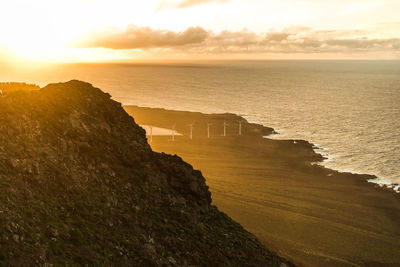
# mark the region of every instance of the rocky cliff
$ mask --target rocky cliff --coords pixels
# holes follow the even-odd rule
[[[272,253],[259,243],[257,239],[211,204],[211,196],[202,174],[176,156],[156,153],[152,151],[147,142],[144,130],[107,94],[89,84],[77,81],[71,81],[66,83],[52,84],[38,90],[13,91],[0,100],[0,266],[33,265],[87,265],[144,266],[149,265],[206,266],[290,266],[291,264]]]

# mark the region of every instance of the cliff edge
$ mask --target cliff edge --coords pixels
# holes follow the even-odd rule
[[[292,264],[270,252],[251,234],[211,204],[211,194],[200,171],[195,170],[179,157],[153,152],[147,142],[145,133],[123,109],[120,104],[110,99],[110,95],[86,83],[75,81],[65,83],[51,84],[39,90],[20,91],[16,90],[0,99],[0,266],[33,265],[98,265],[135,266],[158,265],[181,266],[291,266]]]

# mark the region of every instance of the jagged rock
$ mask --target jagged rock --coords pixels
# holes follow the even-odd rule
[[[35,265],[146,266],[150,265],[205,266],[215,265],[234,266],[283,266],[291,264],[272,253],[257,241],[253,236],[211,204],[211,195],[201,173],[178,157],[153,152],[147,142],[144,130],[107,94],[89,84],[77,81],[49,85],[40,90],[19,91],[15,90],[0,100],[0,265],[20,266]]]

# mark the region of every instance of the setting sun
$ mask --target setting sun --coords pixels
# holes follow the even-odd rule
[[[51,62],[130,61],[138,59],[231,59],[322,58],[397,58],[399,42],[397,38],[399,24],[396,10],[400,9],[400,2],[391,0],[383,1],[341,1],[339,6],[336,1],[317,2],[306,0],[262,1],[255,0],[245,1],[228,1],[208,0],[204,1],[153,0],[144,2],[139,5],[134,1],[120,0],[113,1],[97,0],[41,0],[37,1],[17,0],[15,1],[4,1],[0,4],[1,16],[0,54],[9,54],[8,59]],[[380,12],[382,16],[373,16],[373,12]],[[357,24],[350,23],[356,20]]]
[[[8,4],[1,3],[2,6],[6,5],[7,12],[3,12],[0,18],[0,22],[3,26],[0,38],[1,45],[11,53],[15,55],[20,59],[44,61],[53,60],[65,60],[63,55],[69,44],[77,38],[85,30],[86,24],[71,16],[75,7],[68,5],[63,5],[54,1],[13,1]]]
[[[309,267],[400,266],[400,0],[45,0],[0,0],[0,266],[222,266]]]

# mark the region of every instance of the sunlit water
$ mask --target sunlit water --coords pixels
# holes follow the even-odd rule
[[[323,164],[334,169],[377,175],[382,183],[400,183],[400,61],[265,61],[263,62],[223,62],[188,64],[172,64],[168,65],[144,64],[118,65],[119,64],[66,65],[26,70],[8,67],[0,70],[0,79],[4,81],[25,81],[37,83],[42,86],[48,83],[78,79],[90,82],[108,92],[117,100],[125,104],[206,112],[231,112],[244,115],[248,120],[273,127],[282,134],[276,138],[289,138],[304,139],[316,144],[321,148],[320,152],[330,158]]]

